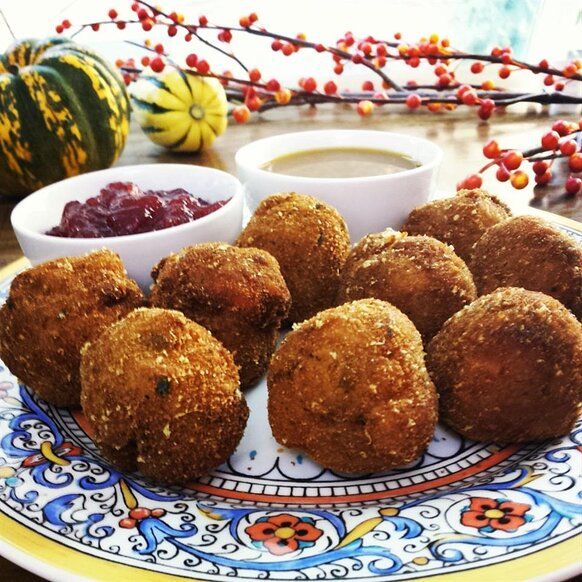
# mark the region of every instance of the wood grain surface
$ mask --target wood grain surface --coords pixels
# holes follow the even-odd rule
[[[212,149],[196,155],[171,154],[152,144],[134,124],[126,148],[117,165],[121,166],[148,163],[182,163],[214,167],[235,173],[234,154],[242,146],[257,139],[281,133],[314,129],[340,128],[345,129],[371,129],[406,133],[430,139],[442,147],[445,153],[439,177],[439,189],[454,193],[455,184],[467,174],[476,171],[485,162],[481,149],[489,139],[496,138],[502,147],[522,148],[533,147],[554,120],[545,113],[524,112],[516,113],[511,112],[494,117],[491,123],[479,123],[474,112],[459,111],[441,115],[400,113],[378,113],[364,120],[340,107],[327,106],[314,110],[272,111],[246,125],[229,127],[225,135],[218,139]],[[484,186],[513,205],[529,205],[582,221],[582,196],[570,197],[564,195],[562,184],[568,168],[557,164],[556,179],[559,185],[541,189],[516,191],[508,184],[497,183],[491,173]],[[22,256],[21,252],[10,224],[10,212],[17,201],[0,198],[0,267]],[[0,581],[5,582],[39,582],[40,578],[0,557]]]

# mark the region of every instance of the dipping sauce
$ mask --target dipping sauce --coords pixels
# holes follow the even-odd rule
[[[345,147],[335,147],[306,150],[295,152],[278,157],[262,165],[261,169],[275,173],[292,176],[303,177],[336,178],[351,178],[377,176],[391,174],[419,167],[419,163],[406,155],[393,151],[367,148]]]
[[[153,190],[143,191],[133,182],[116,182],[108,184],[96,197],[89,198],[83,203],[76,201],[68,202],[64,207],[60,223],[44,234],[70,238],[88,238],[109,237],[135,234],[159,230],[193,221],[209,214],[223,206],[229,200],[224,200],[212,203],[193,195],[181,188],[170,190]]]

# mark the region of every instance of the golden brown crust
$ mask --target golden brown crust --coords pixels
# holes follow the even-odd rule
[[[479,294],[487,294],[499,287],[514,286],[545,293],[556,298],[572,311],[578,318],[582,320],[582,246],[576,243],[572,238],[556,229],[544,220],[530,216],[519,216],[493,227],[476,244],[470,265]]]
[[[338,303],[371,297],[389,302],[404,312],[413,322],[425,340],[430,339],[448,318],[476,298],[476,291],[470,271],[462,260],[454,252],[451,247],[433,238],[425,236],[411,236],[386,231],[364,237],[354,248],[343,271],[338,294]]]
[[[410,462],[420,455],[431,440],[437,418],[437,399],[435,390],[426,370],[420,336],[408,318],[392,305],[375,299],[366,299],[324,311],[299,325],[289,334],[273,357],[268,374],[268,404],[269,420],[275,439],[284,445],[303,449],[319,463],[338,472],[361,473],[387,470]]]
[[[291,299],[277,262],[268,252],[253,248],[239,248],[223,243],[206,243],[185,248],[179,253],[163,259],[153,270],[154,283],[150,299],[153,306],[175,309],[208,329],[233,353],[236,364],[240,366],[241,385],[244,389],[255,383],[265,372],[274,349],[281,321],[287,316]]]
[[[482,235],[491,227],[511,217],[511,211],[501,200],[485,191],[480,189],[461,190],[453,197],[433,201],[412,210],[407,220],[402,227],[403,231],[413,235],[428,235],[453,246],[455,253],[465,261],[469,261],[473,246]]]
[[[59,259],[41,264],[17,275],[12,283],[8,299],[0,311],[0,356],[10,370],[41,397],[55,405],[74,407],[79,405],[80,387],[79,372],[80,350],[85,342],[97,336],[105,328],[145,302],[137,283],[128,278],[119,256],[106,249],[81,257]]]
[[[205,329],[176,311],[141,308],[106,329],[100,337],[83,348],[81,369],[83,410],[105,455],[124,470],[139,470],[145,475],[163,483],[183,484],[205,474],[228,458],[233,452],[242,436],[248,416],[248,408],[239,388],[238,372],[230,352]]]
[[[575,317],[556,300],[544,294],[517,288],[503,288],[480,298],[451,318],[428,346],[427,366],[440,394],[441,418],[466,438],[503,443],[533,441],[562,436],[568,433],[576,421],[578,404],[582,395],[582,327]]]
[[[289,193],[273,195],[261,202],[248,224],[239,237],[236,244],[242,247],[256,247],[266,250],[276,258],[291,294],[292,301],[289,319],[293,322],[299,322],[333,305],[337,291],[340,271],[350,251],[350,240],[345,222],[334,208],[310,196]]]

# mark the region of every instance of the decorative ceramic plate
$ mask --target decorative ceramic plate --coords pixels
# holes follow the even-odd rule
[[[563,439],[525,446],[503,446],[471,442],[440,426],[427,452],[418,461],[397,471],[352,478],[321,468],[299,452],[280,447],[271,436],[266,413],[266,387],[264,382],[247,393],[251,414],[244,439],[229,461],[205,478],[185,489],[159,487],[134,474],[123,474],[111,467],[92,442],[90,431],[81,413],[55,408],[34,397],[6,368],[0,370],[0,554],[47,578],[63,580],[174,580],[186,578],[208,581],[257,579],[280,580],[415,580],[427,577],[479,580],[565,579],[580,572],[582,427]],[[577,223],[552,217],[568,234],[582,241],[582,227]],[[5,297],[15,270],[26,266],[20,261],[0,284],[0,297]]]

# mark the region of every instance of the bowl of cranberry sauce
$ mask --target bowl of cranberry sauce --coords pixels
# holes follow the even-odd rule
[[[41,189],[21,201],[12,212],[11,221],[22,250],[33,265],[62,256],[79,256],[97,249],[108,248],[120,255],[130,275],[145,289],[151,284],[151,269],[160,259],[189,245],[215,241],[234,242],[242,227],[243,207],[243,191],[240,182],[228,173],[209,168],[183,164],[152,164],[135,166],[117,167],[81,175],[58,182]]]

